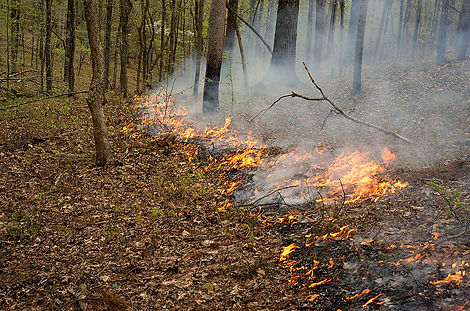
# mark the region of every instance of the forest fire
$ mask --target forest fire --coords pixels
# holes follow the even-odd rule
[[[343,200],[345,204],[364,201],[370,199],[376,201],[381,197],[405,187],[408,184],[386,176],[386,169],[396,157],[387,147],[381,151],[382,164],[370,159],[371,153],[358,151],[347,153],[343,152],[333,160],[325,160],[325,151],[321,143],[316,145],[312,152],[298,149],[282,155],[275,159],[266,159],[263,155],[263,145],[258,144],[258,139],[250,135],[242,135],[235,130],[230,129],[231,119],[227,118],[222,127],[207,128],[200,130],[191,126],[187,119],[188,111],[184,108],[177,107],[168,93],[161,93],[148,98],[136,97],[136,102],[142,118],[141,124],[137,126],[131,124],[124,129],[125,133],[137,137],[143,133],[154,135],[170,134],[178,137],[181,141],[186,142],[196,140],[217,150],[230,150],[221,156],[209,155],[205,170],[218,171],[223,176],[234,170],[247,169],[256,169],[258,175],[271,183],[269,187],[282,190],[289,189],[286,193],[290,196],[301,198],[306,196],[313,189],[324,192],[320,198],[314,199],[317,203]],[[242,186],[244,179],[226,182],[227,188],[223,194],[229,196]],[[250,189],[252,194],[249,199],[256,200],[262,195],[267,187],[256,185]],[[198,156],[198,148],[185,147],[184,149],[191,161]],[[288,179],[279,179],[279,170],[290,171]],[[323,161],[318,161],[318,157],[322,157]]]
[[[153,98],[137,98],[137,105],[143,119],[140,125],[130,125],[124,128],[125,133],[135,138],[145,133],[152,136],[173,135],[183,144],[183,149],[190,160],[200,159],[204,170],[216,173],[225,180],[224,190],[220,193],[226,198],[215,205],[218,211],[235,208],[237,203],[236,191],[245,192],[252,207],[260,206],[274,194],[282,194],[283,203],[290,199],[304,201],[315,192],[319,194],[311,202],[319,206],[338,201],[345,205],[367,201],[376,202],[381,198],[404,188],[409,184],[390,177],[387,172],[396,155],[386,147],[378,155],[371,152],[345,151],[336,156],[329,153],[320,142],[310,151],[297,148],[273,158],[264,153],[265,149],[253,135],[242,135],[230,127],[231,119],[227,118],[223,126],[200,129],[192,126],[187,119],[188,112],[183,108],[177,108],[173,100],[164,93]],[[347,225],[333,230],[304,234],[302,241],[291,242],[281,250],[278,259],[279,264],[290,273],[289,285],[306,289],[309,302],[321,305],[324,301],[321,291],[326,287],[332,287],[340,278],[349,279],[352,274],[356,278],[362,273],[370,274],[366,267],[372,262],[379,267],[388,266],[391,270],[413,265],[438,264],[445,268],[445,261],[439,262],[430,255],[435,249],[435,242],[441,235],[434,231],[432,241],[424,247],[406,245],[396,246],[392,244],[374,251],[374,239],[363,240],[358,243],[352,243],[356,229]],[[337,300],[338,306],[354,305],[364,308],[372,305],[377,306],[392,303],[391,293],[379,286],[373,290],[374,283],[362,277],[364,284],[368,285]],[[466,274],[465,269],[469,265],[464,263],[460,266],[454,265],[445,278],[426,278],[428,286],[460,285]],[[292,214],[264,220],[260,219],[268,227],[272,222],[285,226],[302,226]],[[320,227],[327,228],[333,225],[335,218],[327,215],[321,221]],[[323,247],[327,249],[328,257],[311,260],[313,254],[324,252]],[[197,143],[213,150],[203,157],[205,151],[197,148]],[[261,216],[263,212],[261,207],[255,217]]]

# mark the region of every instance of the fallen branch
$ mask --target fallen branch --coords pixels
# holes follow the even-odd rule
[[[295,98],[300,98],[309,101],[325,101],[329,103],[332,107],[333,112],[351,121],[364,126],[372,128],[386,134],[394,137],[408,144],[415,145],[416,143],[407,138],[402,136],[398,134],[387,130],[374,124],[363,121],[355,118],[349,115],[342,110],[339,106],[326,96],[320,86],[316,83],[308,69],[305,63],[303,63],[305,70],[306,70],[311,81],[320,93],[322,97],[314,98],[310,97],[297,93],[293,91],[289,94],[281,96],[268,107],[262,110],[250,120],[250,124],[255,119],[260,116],[264,115],[266,112],[283,99],[288,97]]]
[[[18,107],[29,104],[46,100],[64,96],[69,96],[74,95],[87,93],[89,91],[79,91],[75,92],[72,92],[55,95],[51,96],[45,97],[38,99],[27,101],[23,103],[18,104],[9,106],[2,108],[0,108],[0,111],[3,111]]]
[[[262,36],[260,35],[258,31],[245,20],[237,13],[229,7],[228,6],[228,10],[244,23],[262,42],[266,47],[271,54],[272,56],[273,52],[272,49]]]

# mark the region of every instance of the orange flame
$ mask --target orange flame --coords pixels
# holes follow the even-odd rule
[[[288,246],[283,248],[282,253],[281,253],[279,261],[282,262],[289,258],[289,254],[293,252],[296,249],[301,247],[298,246],[294,244],[296,243],[292,243],[292,244]]]
[[[455,281],[456,285],[460,285],[461,282],[463,277],[466,274],[465,271],[459,271],[454,274],[449,273],[445,279],[443,280],[429,282],[434,285],[449,283],[453,281]]]

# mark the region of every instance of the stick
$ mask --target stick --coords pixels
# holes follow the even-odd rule
[[[42,98],[28,101],[15,105],[8,106],[4,108],[0,108],[0,111],[3,111],[18,107],[32,103],[38,102],[54,98],[65,96],[69,96],[79,94],[87,93],[89,91],[76,91],[78,92],[73,92],[60,94]]]
[[[250,123],[259,116],[265,113],[276,104],[283,99],[288,97],[295,98],[300,98],[309,101],[325,101],[329,103],[332,107],[335,113],[342,116],[347,119],[358,124],[375,129],[381,132],[394,137],[408,144],[413,145],[417,144],[411,140],[396,133],[389,131],[374,124],[363,121],[355,118],[351,116],[346,113],[338,106],[331,100],[327,97],[319,85],[315,82],[305,63],[303,63],[304,67],[307,72],[310,79],[313,84],[320,93],[322,97],[314,98],[299,94],[293,91],[289,94],[281,96],[267,108],[262,110],[250,120]]]
[[[253,31],[253,32],[263,43],[272,55],[273,53],[273,52],[270,46],[258,32],[257,30],[246,21],[238,14],[230,8],[228,6],[228,10],[243,22],[249,29]]]

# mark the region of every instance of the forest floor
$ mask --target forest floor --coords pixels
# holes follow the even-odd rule
[[[288,210],[293,220],[268,225],[245,209],[231,209],[217,213],[215,203],[223,199],[224,181],[214,172],[208,172],[188,160],[182,143],[168,137],[132,139],[121,130],[136,118],[133,106],[111,96],[105,110],[116,164],[103,169],[95,167],[90,116],[84,99],[71,97],[39,102],[0,111],[0,309],[5,310],[283,310],[358,310],[373,297],[381,295],[381,304],[371,303],[366,308],[394,310],[462,310],[469,308],[470,286],[466,276],[459,282],[429,284],[465,270],[470,260],[470,250],[468,226],[470,197],[470,164],[467,145],[468,105],[462,104],[463,110],[454,116],[458,137],[441,148],[447,148],[449,156],[426,166],[401,165],[394,168],[393,175],[411,183],[404,191],[375,202],[364,202],[346,206],[331,224],[318,226],[318,208]],[[302,245],[308,232],[318,235],[336,231],[345,224],[357,230],[353,239],[331,239],[325,243],[318,242],[311,248],[300,248],[290,258],[309,267],[315,259],[320,262],[318,273],[330,281],[320,286],[303,288],[297,277],[298,287],[288,282],[297,275],[278,264],[281,250],[292,243]],[[432,75],[438,77],[428,87],[446,89],[458,66],[439,67]],[[462,103],[468,102],[468,81],[454,80],[451,88],[457,87]],[[404,133],[417,140],[420,135],[412,122],[402,123]],[[12,99],[5,92],[0,108],[14,104],[20,99]],[[393,75],[408,85],[407,75],[400,67]],[[413,263],[407,259],[418,255],[429,260],[424,263]],[[390,118],[385,109],[377,114],[377,120]],[[390,268],[384,261],[402,263],[399,269]],[[366,81],[366,90],[372,90],[374,78]],[[366,288],[371,288],[370,294],[358,295]],[[369,107],[363,105],[359,114],[365,114]],[[423,113],[440,113],[428,107]],[[287,126],[269,125],[287,131]],[[405,148],[400,153],[412,158]],[[371,238],[374,242],[362,243]]]

